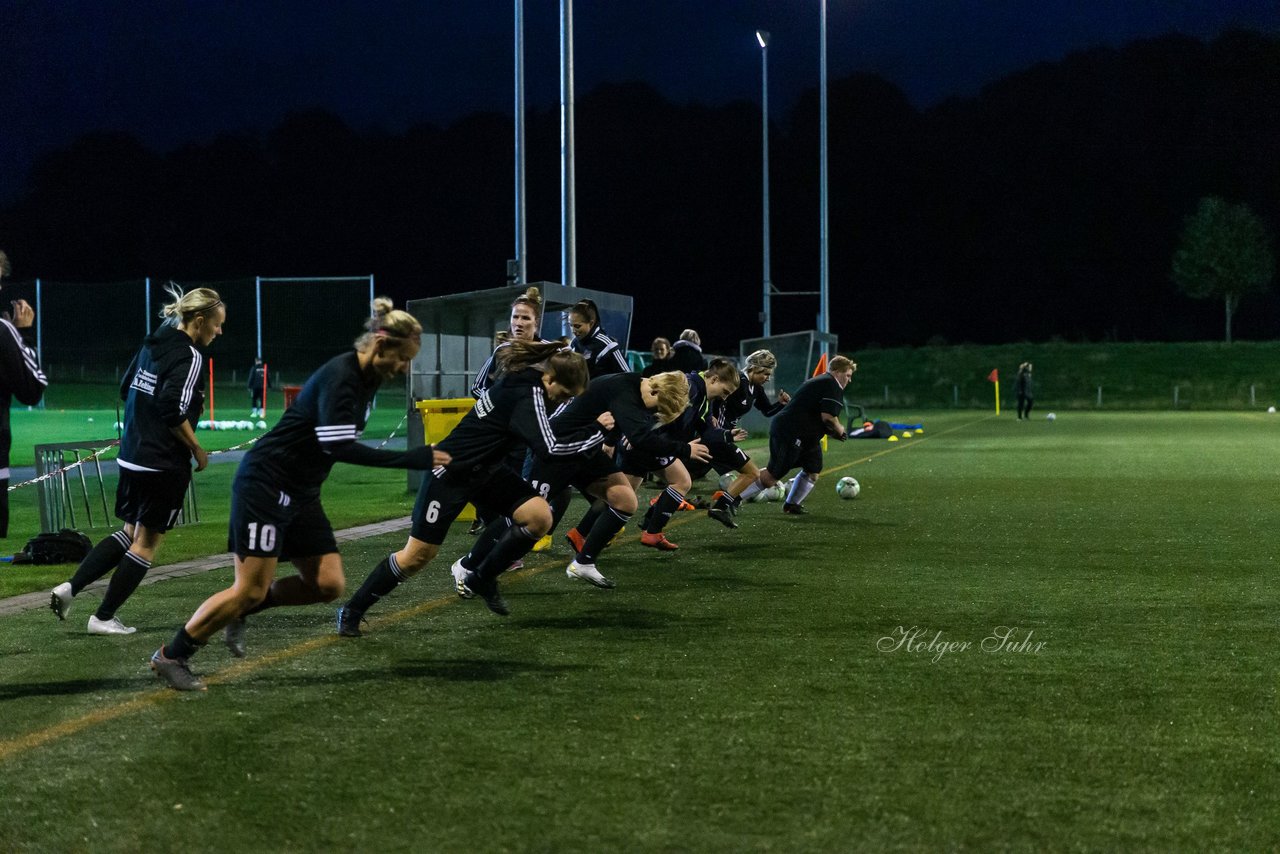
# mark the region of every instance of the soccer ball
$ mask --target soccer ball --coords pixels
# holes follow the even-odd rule
[[[1056,421],[1056,414],[1051,412],[1046,415],[1046,420],[1051,421]]]
[[[857,480],[852,477],[847,476],[839,479],[836,484],[836,492],[839,497],[843,499],[852,499],[857,497],[860,492],[860,485]]]
[[[733,472],[729,472],[721,475],[718,480],[719,488],[726,492],[737,477],[737,473]]]

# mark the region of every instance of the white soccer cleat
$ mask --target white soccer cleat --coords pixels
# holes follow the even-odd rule
[[[88,633],[102,635],[128,635],[136,632],[137,628],[125,626],[118,618],[113,617],[109,620],[100,620],[94,615],[89,618],[87,629]]]
[[[71,608],[73,599],[72,588],[70,582],[64,582],[51,591],[50,609],[59,619],[64,621]]]
[[[469,570],[463,565],[461,557],[452,564],[451,572],[455,582],[455,588],[463,598],[469,598],[471,597],[461,592],[465,585],[465,580]]]
[[[583,580],[603,589],[610,589],[616,586],[612,580],[602,575],[594,564],[579,563],[576,559],[566,568],[566,576],[570,579],[576,579]]]

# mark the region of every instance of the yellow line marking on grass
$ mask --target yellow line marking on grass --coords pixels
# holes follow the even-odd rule
[[[83,714],[77,717],[0,742],[0,761],[119,718],[155,707],[164,702],[178,699],[182,694],[167,688],[150,688],[139,696]],[[233,663],[203,678],[207,685],[216,686],[243,679],[269,666],[345,641],[334,633],[308,639],[276,651]],[[445,596],[420,603],[370,620],[370,626],[375,629],[389,627],[460,601],[456,596]],[[839,471],[893,452],[903,450],[930,439],[958,431],[994,417],[989,416],[914,440],[910,445],[898,445],[836,467],[829,471]],[[512,580],[523,580],[537,575],[554,566],[568,563],[548,555],[539,555],[538,565],[528,566],[510,576]],[[695,513],[673,518],[667,527],[679,527],[700,519],[703,514]],[[639,543],[639,536],[628,536],[619,540],[613,548]]]

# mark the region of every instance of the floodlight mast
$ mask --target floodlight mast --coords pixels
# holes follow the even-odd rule
[[[770,247],[769,142],[767,50],[770,39],[769,31],[756,30],[756,39],[761,48],[762,74],[762,177],[763,285],[761,318],[764,338],[771,336],[771,295],[772,289]]]
[[[524,76],[524,45],[523,0],[514,0],[514,43],[515,151],[515,264],[513,285],[524,285],[527,280],[526,173]]]

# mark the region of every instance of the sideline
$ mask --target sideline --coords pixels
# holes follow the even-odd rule
[[[188,696],[167,687],[157,686],[145,690],[137,696],[0,742],[0,762],[95,726]],[[333,633],[326,633],[254,658],[239,660],[201,677],[208,686],[216,686],[239,680],[268,666],[343,642],[351,642]],[[374,617],[368,621],[371,630],[389,627],[463,600],[453,594],[425,601],[413,606]],[[956,432],[995,417],[988,416],[923,437],[908,444],[899,444],[830,469],[828,473],[837,472],[940,436]],[[410,520],[405,517],[386,522],[346,529],[338,534],[339,542],[407,528]],[[510,582],[521,583],[552,568],[565,565],[563,558],[537,552],[536,564],[510,574]],[[700,520],[703,514],[696,511],[687,517],[674,519],[667,527],[679,527]],[[229,553],[202,559],[211,564],[208,568],[229,565]],[[629,535],[614,547],[621,548],[638,544],[639,536]],[[48,592],[12,598],[17,599],[38,595],[40,607],[47,606]],[[189,566],[183,576],[206,570]],[[178,577],[171,573],[162,577]],[[190,561],[191,566],[202,561]]]

